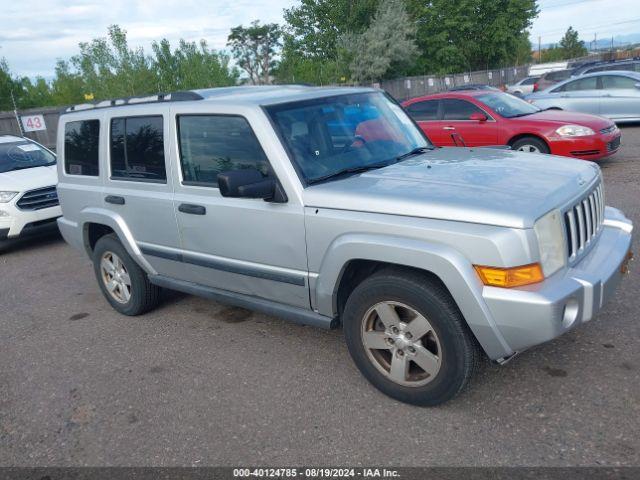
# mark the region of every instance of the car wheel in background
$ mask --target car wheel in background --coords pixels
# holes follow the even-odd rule
[[[94,270],[100,287],[105,297],[116,311],[122,314],[132,316],[143,314],[154,308],[159,300],[159,287],[151,284],[146,274],[132,258],[118,239],[116,235],[112,234],[101,237],[95,247],[93,255]]]
[[[350,354],[362,374],[380,391],[400,401],[416,405],[431,406],[440,404],[456,396],[467,384],[478,364],[481,354],[479,347],[452,297],[440,282],[426,275],[391,268],[381,271],[362,282],[349,297],[342,317],[345,335]]]
[[[545,142],[538,138],[534,137],[523,137],[513,142],[511,146],[513,150],[526,152],[531,153],[542,153],[547,154],[551,152]]]

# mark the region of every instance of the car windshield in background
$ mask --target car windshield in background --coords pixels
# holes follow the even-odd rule
[[[52,153],[33,143],[24,142],[0,143],[0,173],[29,168],[52,165],[56,162],[56,158]]]
[[[523,100],[511,95],[502,93],[487,93],[475,97],[482,102],[498,114],[506,118],[511,118],[528,115],[541,111],[539,108]]]
[[[272,106],[267,110],[300,171],[309,184],[340,175],[384,166],[395,162],[400,157],[419,152],[421,148],[433,147],[400,106],[381,93],[350,94]]]

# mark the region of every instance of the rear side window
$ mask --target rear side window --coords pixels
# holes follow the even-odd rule
[[[531,78],[524,79],[521,83],[521,85],[532,85],[540,78],[538,77],[529,77]]]
[[[197,185],[217,187],[217,175],[222,172],[247,168],[252,168],[260,171],[267,177],[270,171],[267,158],[249,124],[245,118],[238,116],[216,115],[180,115],[178,119],[180,159],[184,183]]]
[[[637,82],[634,79],[627,77],[611,75],[604,75],[601,77],[602,85],[602,89],[634,89]]]
[[[545,75],[545,78],[548,80],[555,81],[559,81],[564,80],[569,78],[571,74],[571,70],[560,70],[558,71],[550,72]]]
[[[457,99],[442,99],[443,115],[443,119],[448,120],[468,120],[473,113],[484,113],[477,107],[468,101]]]
[[[144,181],[166,182],[166,172],[164,152],[163,123],[163,116],[148,116],[146,117],[131,117],[115,118],[111,120],[110,150],[111,154],[111,178]]]
[[[408,106],[406,110],[413,119],[417,121],[422,121],[437,120],[438,112],[438,108],[439,100],[431,100],[429,101],[422,101],[414,103]]]
[[[80,121],[69,122],[65,124],[64,159],[65,172],[70,175],[99,176],[99,138],[100,124],[99,120],[84,120]]]

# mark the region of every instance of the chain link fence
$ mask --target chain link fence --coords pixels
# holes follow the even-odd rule
[[[490,70],[440,76],[434,75],[413,76],[383,81],[373,85],[385,90],[397,100],[402,101],[416,97],[445,91],[453,87],[475,84],[484,84],[499,87],[517,82],[528,75],[529,65]]]

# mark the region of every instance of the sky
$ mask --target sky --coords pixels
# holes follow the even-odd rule
[[[216,49],[224,49],[230,28],[257,19],[264,23],[282,21],[282,9],[298,4],[298,0],[113,0],[106,1],[84,0],[0,0],[0,58],[5,57],[15,75],[34,77],[39,75],[51,80],[57,59],[67,59],[78,52],[78,43],[106,35],[108,25],[118,24],[128,31],[129,46],[142,46],[149,52],[152,41],[165,37],[175,45],[180,38],[192,41],[204,38]],[[570,24],[579,31],[582,39],[592,39],[595,33],[601,38],[640,32],[640,13],[639,0],[540,0],[541,12],[531,28],[531,40],[535,46],[540,35],[544,44],[557,42]]]

